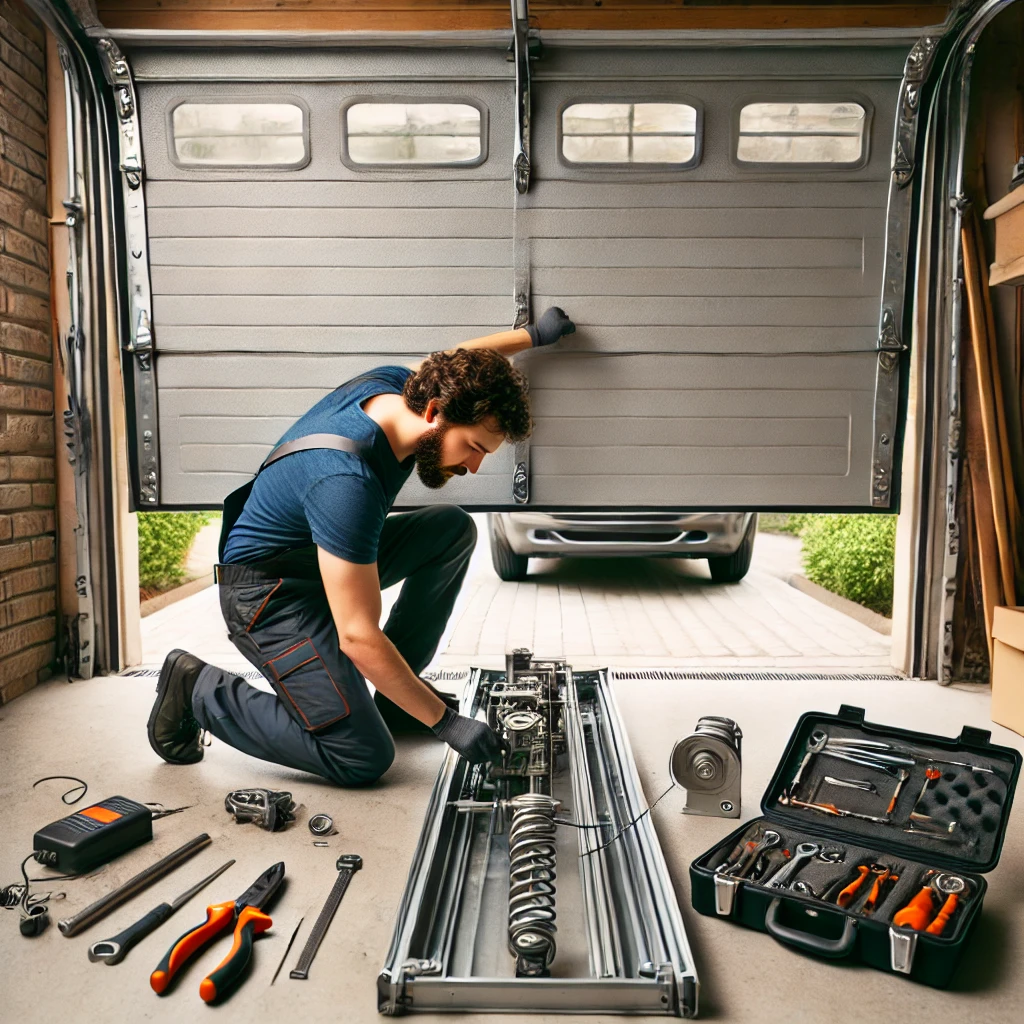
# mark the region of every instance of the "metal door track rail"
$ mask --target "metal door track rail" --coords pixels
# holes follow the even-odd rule
[[[766,670],[654,669],[612,669],[607,670],[610,681],[809,681],[907,682],[906,677],[894,673],[872,672],[811,672]]]
[[[475,768],[449,750],[433,787],[387,958],[378,978],[378,1008],[384,1015],[442,1011],[655,1014],[693,1017],[697,1010],[698,982],[677,901],[612,692],[607,670],[574,673],[564,662],[536,660],[524,650],[510,656],[505,671],[471,669],[462,697],[464,711],[485,718],[503,737],[509,749],[501,764]]]

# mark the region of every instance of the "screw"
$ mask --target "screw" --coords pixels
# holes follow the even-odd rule
[[[700,778],[706,780],[713,779],[717,773],[715,764],[710,759],[704,759],[697,763],[694,768],[695,775]]]
[[[890,440],[888,434],[882,434],[880,437],[880,443],[883,445],[888,445]]]
[[[723,801],[720,805],[722,811],[726,813],[730,813],[734,808],[734,804],[730,801]]]

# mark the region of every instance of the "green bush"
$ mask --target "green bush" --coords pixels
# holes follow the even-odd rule
[[[171,513],[149,512],[138,514],[139,564],[139,586],[150,588],[162,588],[182,580],[184,576],[184,563],[193,542],[200,529],[212,520],[208,513]]]
[[[760,512],[758,522],[758,532],[765,533],[773,533],[799,535],[808,518],[808,514],[800,513],[770,513]]]
[[[829,515],[807,516],[800,533],[803,543],[802,559],[806,574],[810,580],[831,591],[888,617],[892,611],[896,517],[885,515]]]

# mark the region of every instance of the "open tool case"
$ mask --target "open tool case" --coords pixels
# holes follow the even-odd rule
[[[764,816],[746,823],[690,865],[692,904],[697,911],[768,932],[780,942],[826,958],[850,958],[939,988],[947,985],[981,911],[987,884],[983,876],[998,863],[1021,762],[1019,751],[989,743],[990,732],[965,726],[957,740],[864,722],[864,710],[843,705],[837,715],[813,712],[802,715],[760,806]],[[790,877],[774,877],[785,868]]]

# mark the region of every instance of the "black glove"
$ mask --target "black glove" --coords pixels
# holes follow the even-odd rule
[[[525,329],[529,332],[534,347],[550,345],[559,340],[562,336],[574,333],[576,329],[575,323],[569,319],[563,310],[558,307],[549,307],[535,324],[528,324]]]
[[[459,715],[448,707],[438,723],[432,727],[432,731],[467,760],[471,764],[497,761],[501,759],[503,751],[503,745],[499,736],[483,722]]]

